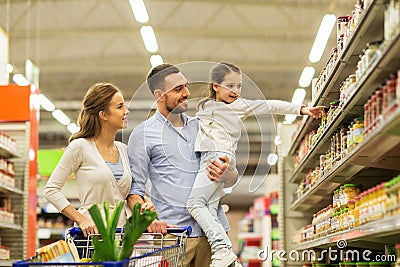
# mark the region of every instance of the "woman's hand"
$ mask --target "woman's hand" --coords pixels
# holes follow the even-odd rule
[[[92,234],[97,234],[99,233],[97,228],[95,224],[91,221],[87,219],[82,216],[82,217],[78,225],[79,226],[83,233],[84,237],[87,237]]]
[[[144,202],[141,207],[141,212],[143,212],[145,210],[156,211],[154,203],[148,198],[146,198],[145,197]]]

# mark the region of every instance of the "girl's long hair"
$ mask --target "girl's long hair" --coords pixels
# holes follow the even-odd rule
[[[232,72],[235,72],[241,74],[241,69],[240,71],[239,67],[234,64],[229,62],[222,61],[214,65],[210,71],[210,82],[208,86],[208,93],[207,97],[203,99],[198,103],[197,108],[203,108],[205,103],[210,100],[214,99],[215,101],[216,97],[216,92],[213,88],[214,83],[215,84],[221,84],[224,80],[226,75]]]

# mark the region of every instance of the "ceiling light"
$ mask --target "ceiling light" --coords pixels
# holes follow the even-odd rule
[[[70,120],[68,116],[60,110],[58,109],[57,109],[52,112],[52,116],[60,123],[66,126],[70,124]]]
[[[13,77],[13,81],[17,84],[21,86],[26,86],[30,84],[30,82],[21,74],[14,74]]]
[[[270,165],[275,165],[277,163],[278,159],[278,155],[274,153],[272,153],[268,155],[267,158],[267,163]]]
[[[67,127],[68,131],[72,134],[74,134],[78,132],[79,132],[80,128],[76,123],[70,123]]]
[[[13,68],[14,69],[12,64],[7,63],[5,68],[7,73],[12,73],[13,72]]]
[[[152,66],[152,68],[153,68],[159,65],[163,64],[163,60],[160,54],[159,56],[158,54],[156,55],[152,55],[150,58],[150,62]]]
[[[51,112],[55,110],[55,105],[43,94],[39,94],[39,100],[40,104],[42,107],[44,109]]]
[[[306,90],[302,88],[297,88],[294,93],[292,99],[292,101],[291,102],[295,104],[300,105],[303,103],[306,93]]]
[[[314,63],[318,62],[321,58],[324,51],[329,38],[331,34],[333,28],[336,22],[336,16],[331,14],[326,14],[323,18],[319,29],[317,34],[309,56],[309,58],[310,62]]]
[[[129,2],[135,18],[139,23],[144,23],[148,22],[149,18],[146,8],[144,4],[143,0],[129,0]]]
[[[311,82],[315,72],[315,68],[313,67],[305,67],[303,70],[299,80],[299,85],[302,87],[307,87],[309,86]]]
[[[158,46],[155,34],[152,27],[150,26],[142,26],[140,30],[142,38],[146,48],[146,50],[152,53],[153,53],[157,52],[158,48]]]

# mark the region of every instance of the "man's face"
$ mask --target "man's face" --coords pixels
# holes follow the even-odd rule
[[[180,73],[174,73],[165,77],[164,86],[164,91],[161,91],[162,95],[159,100],[159,102],[163,102],[165,104],[165,108],[171,113],[177,114],[187,111],[188,107],[188,97],[191,95],[187,87],[187,79]]]

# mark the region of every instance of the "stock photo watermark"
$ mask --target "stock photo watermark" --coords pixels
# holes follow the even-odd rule
[[[283,262],[292,261],[296,262],[311,261],[323,261],[327,259],[332,262],[336,261],[367,262],[396,262],[396,255],[374,254],[372,250],[367,249],[363,250],[351,249],[346,249],[348,241],[341,239],[336,242],[336,247],[330,247],[326,249],[323,249],[317,252],[315,250],[309,249],[298,251],[300,250],[292,250],[288,251],[282,250],[270,250],[268,246],[265,246],[264,249],[258,251],[257,259],[264,261],[272,261],[274,257]]]

